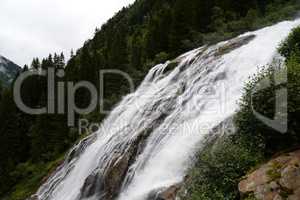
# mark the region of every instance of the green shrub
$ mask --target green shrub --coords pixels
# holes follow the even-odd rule
[[[155,56],[155,58],[154,62],[157,63],[162,63],[166,61],[170,58],[169,54],[165,52],[161,52]]]
[[[298,27],[293,30],[293,31],[289,36],[286,41],[282,43],[279,49],[280,54],[289,59],[292,55],[293,54],[295,54],[300,57],[300,27]]]
[[[245,93],[240,102],[241,110],[236,114],[235,121],[238,131],[237,137],[245,136],[252,140],[254,145],[263,147],[262,151],[264,151],[266,155],[271,155],[279,151],[294,147],[299,146],[300,142],[300,128],[297,120],[300,116],[300,36],[300,26],[299,28],[294,29],[285,42],[282,43],[279,48],[279,52],[286,58],[285,66],[283,67],[275,63],[263,69],[251,79],[249,83],[245,87]],[[282,90],[287,89],[288,104],[279,104],[282,108],[286,107],[288,116],[287,132],[281,133],[268,126],[258,119],[254,113],[253,108],[260,113],[272,119],[275,115],[276,94],[280,94],[278,91]],[[255,90],[264,80],[269,80],[272,84],[268,87],[260,91]],[[279,84],[274,80],[285,80],[287,76],[287,81]],[[277,113],[285,118],[284,113]]]
[[[245,175],[252,167],[263,161],[263,157],[260,152],[255,149],[251,149],[247,141],[243,137],[238,140],[231,136],[227,136],[219,139],[215,142],[207,144],[205,148],[197,157],[197,162],[195,166],[191,171],[190,176],[190,181],[187,183],[188,187],[187,195],[183,199],[196,200],[214,200],[235,199],[239,198],[239,192],[237,188],[237,185],[241,177]]]
[[[300,144],[299,126],[297,120],[300,116],[300,90],[299,92],[300,84],[300,64],[294,60],[298,60],[293,55],[287,62],[286,68],[280,70],[276,70],[273,68],[264,69],[255,76],[247,85],[245,89],[246,92],[240,103],[241,109],[237,114],[235,118],[235,122],[238,130],[237,138],[242,135],[246,136],[251,140],[255,146],[263,147],[263,151],[268,155],[271,155],[275,153]],[[277,106],[287,109],[288,124],[282,124],[283,126],[287,125],[288,129],[287,132],[279,132],[262,122],[253,111],[253,108],[262,115],[267,117],[273,119],[275,115],[275,108],[276,100],[282,97],[279,89],[287,89],[288,95],[288,104],[286,105],[283,103]],[[271,84],[269,88],[254,92],[256,87],[264,80],[271,80]],[[274,80],[274,77],[283,78],[285,73],[287,73],[287,83],[277,85]],[[284,113],[276,113],[285,118]]]

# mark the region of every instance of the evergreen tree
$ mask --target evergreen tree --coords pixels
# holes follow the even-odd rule
[[[36,70],[40,69],[41,65],[39,60],[40,59],[36,58],[34,59],[33,60],[31,66],[32,69]]]
[[[2,82],[0,80],[0,102],[1,102],[3,90]]]
[[[74,57],[74,53],[73,49],[71,49],[70,56],[70,58],[73,58]]]
[[[59,57],[58,67],[59,69],[63,69],[65,66],[65,57],[63,53],[61,53]]]

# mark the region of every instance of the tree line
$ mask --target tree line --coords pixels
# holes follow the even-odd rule
[[[156,64],[175,57],[187,51],[205,44],[215,43],[219,41],[233,37],[243,32],[264,26],[289,17],[300,7],[296,0],[191,0],[137,0],[131,6],[124,8],[99,29],[96,29],[94,38],[85,42],[82,48],[71,54],[70,60],[65,64],[64,54],[55,54],[43,59],[34,58],[32,64],[23,68],[23,72],[30,70],[38,70],[52,68],[56,70],[62,69],[66,72],[63,78],[56,77],[56,81],[71,81],[75,83],[83,80],[91,82],[99,89],[99,69],[118,69],[130,74],[137,86],[150,68]],[[12,88],[4,89],[0,88],[0,196],[16,191],[16,185],[37,173],[34,166],[44,163],[48,163],[56,159],[63,153],[80,137],[76,128],[67,127],[67,116],[63,114],[46,114],[35,116],[24,113],[16,107],[13,97]],[[47,81],[45,77],[36,75],[26,80],[22,87],[21,91],[24,102],[32,108],[40,108],[47,104]],[[112,109],[122,96],[128,93],[127,81],[115,75],[105,76],[104,87],[104,106],[106,110]],[[76,106],[84,108],[90,101],[88,91],[81,90],[76,93]],[[99,113],[99,106],[94,112],[86,116],[90,121],[100,122],[106,115]],[[39,184],[42,178],[38,173],[35,181],[26,190],[31,190]],[[26,193],[22,193],[18,199],[25,199]]]

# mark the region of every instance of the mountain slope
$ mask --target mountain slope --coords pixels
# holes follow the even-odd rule
[[[40,200],[85,200],[89,199],[108,200],[147,200],[170,199],[168,198],[156,198],[157,194],[166,187],[178,184],[183,180],[190,163],[189,159],[193,156],[195,149],[199,148],[199,143],[203,142],[208,133],[235,113],[238,108],[237,102],[242,95],[243,83],[247,81],[249,76],[255,73],[258,66],[265,66],[273,60],[277,47],[293,28],[300,24],[300,20],[292,22],[285,22],[253,32],[248,33],[232,40],[210,46],[205,46],[185,54],[175,59],[177,63],[174,69],[168,72],[169,62],[156,66],[151,70],[135,93],[126,96],[103,123],[102,129],[95,133],[96,139],[87,138],[79,145],[75,147],[71,155],[40,189],[37,194]],[[226,95],[221,92],[226,88]],[[83,152],[81,145],[85,146]],[[218,99],[212,99],[212,95]],[[117,127],[113,131],[111,127]],[[74,154],[79,156],[73,157]]]
[[[71,59],[66,68],[65,80],[75,82],[82,80],[90,81],[99,87],[99,69],[119,69],[129,74],[134,80],[137,85],[154,64],[163,62],[167,59],[171,59],[186,51],[210,42],[214,43],[225,38],[232,37],[236,34],[274,23],[292,15],[299,5],[296,0],[238,0],[215,0],[211,1],[193,0],[188,1],[184,0],[137,0],[132,6],[125,8],[105,24],[101,29],[96,31],[95,37],[87,42]],[[8,94],[0,107],[0,162],[0,196],[5,195],[10,200],[23,200],[35,191],[46,174],[53,169],[53,164],[79,136],[76,128],[67,129],[67,115],[52,115],[30,116],[21,112],[15,107],[12,94]],[[128,93],[126,87],[127,81],[115,76],[106,76],[104,88],[104,107],[105,111],[109,110],[115,103],[119,102],[123,94]],[[35,78],[29,81],[27,86],[23,92],[30,98],[26,98],[30,104],[37,107],[44,104],[46,91],[44,80]],[[85,107],[89,102],[89,94],[84,91],[78,91],[76,98],[76,106]],[[106,116],[96,111],[88,116],[83,116],[91,122],[99,122]],[[53,64],[53,57],[49,57],[37,68],[43,68],[43,64]]]
[[[21,69],[22,68],[11,61],[4,57],[0,55],[0,80],[4,86],[8,86],[10,84]]]
[[[279,1],[267,0],[263,1],[257,0],[218,0],[210,1],[190,0],[187,4],[186,0],[137,0],[133,5],[120,11],[97,31],[92,40],[87,41],[67,65],[67,75],[69,80],[87,80],[93,83],[99,87],[99,82],[98,71],[104,69],[118,69],[129,74],[137,86],[150,68],[157,64],[173,58],[185,52],[208,43],[215,43],[232,38],[244,32],[262,27],[282,20],[291,17],[299,8],[298,0],[277,0]],[[120,100],[122,96],[129,92],[123,86],[128,82],[112,77],[108,77],[106,81],[110,83],[105,86],[105,105],[106,110],[112,107]],[[78,105],[86,105],[87,100],[86,94],[82,94],[78,100]]]

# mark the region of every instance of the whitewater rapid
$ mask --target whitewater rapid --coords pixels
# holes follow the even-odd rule
[[[277,54],[277,47],[288,35],[292,29],[300,24],[300,20],[287,21],[256,31],[244,34],[232,40],[208,47],[204,46],[184,54],[173,61],[155,66],[149,73],[136,92],[130,94],[124,98],[103,123],[102,129],[88,139],[83,141],[73,149],[77,151],[80,147],[79,155],[67,158],[65,162],[36,193],[40,200],[106,200],[106,185],[102,183],[108,175],[111,167],[116,165],[130,153],[136,157],[125,160],[128,165],[120,183],[117,194],[111,198],[121,200],[146,200],[151,192],[182,182],[192,161],[191,157],[200,149],[199,145],[203,139],[211,130],[233,114],[238,110],[238,101],[242,96],[244,84],[250,76],[256,73],[258,69],[270,63]],[[138,144],[139,148],[135,150],[132,146]],[[138,139],[142,133],[144,140]],[[90,186],[97,188],[92,191]],[[170,66],[176,66],[174,69]]]

